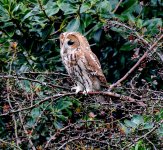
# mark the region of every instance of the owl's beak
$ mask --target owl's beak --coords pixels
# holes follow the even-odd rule
[[[65,45],[66,44],[62,44],[61,49],[61,53],[63,54],[67,53],[67,49]]]

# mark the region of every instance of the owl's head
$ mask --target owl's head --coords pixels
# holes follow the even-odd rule
[[[88,42],[86,38],[78,32],[65,32],[61,34],[60,37],[60,43],[61,53],[67,53],[69,51],[77,50],[78,48],[83,49],[83,48],[86,49],[90,50],[90,47]]]

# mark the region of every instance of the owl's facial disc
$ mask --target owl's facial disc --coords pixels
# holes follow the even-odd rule
[[[78,48],[80,45],[80,41],[79,43],[78,37],[74,36],[76,35],[70,34],[67,36],[67,46],[68,44],[69,48],[74,49]]]

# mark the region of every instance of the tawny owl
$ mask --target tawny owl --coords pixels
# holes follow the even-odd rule
[[[60,46],[61,50],[60,52],[63,64],[64,64],[67,71],[70,76],[73,80],[75,82],[76,86],[71,89],[77,93],[81,91],[85,93],[85,94],[89,92],[98,91],[101,89],[101,85],[104,84],[104,86],[107,82],[105,77],[102,71],[100,63],[98,59],[95,54],[91,51],[90,46],[86,38],[79,33],[77,32],[65,32],[60,35]]]

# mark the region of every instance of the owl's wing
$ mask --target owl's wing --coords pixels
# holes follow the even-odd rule
[[[105,77],[102,71],[100,63],[96,55],[91,51],[86,50],[82,50],[82,55],[84,59],[83,62],[84,60],[85,68],[88,72],[89,70],[89,72],[92,76],[96,76],[100,81],[102,83],[106,84],[107,82]],[[80,56],[79,60],[81,58]]]

